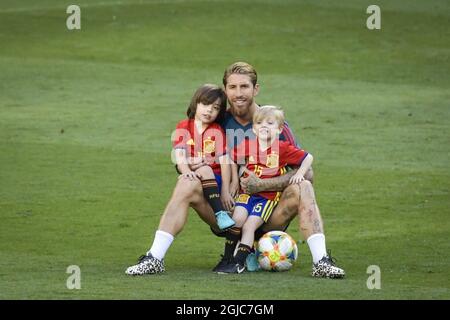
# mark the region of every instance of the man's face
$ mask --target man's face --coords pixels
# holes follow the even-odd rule
[[[231,107],[233,111],[236,116],[242,117],[246,116],[249,111],[250,106],[254,103],[254,98],[257,94],[259,90],[259,84],[253,85],[249,76],[242,74],[231,74],[227,79],[227,83],[225,89],[226,94]]]

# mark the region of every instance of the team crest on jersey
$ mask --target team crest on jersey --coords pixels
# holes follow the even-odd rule
[[[266,167],[271,168],[273,168],[278,167],[279,163],[279,155],[274,153],[273,153],[267,156],[266,164]]]
[[[213,141],[209,136],[207,140],[206,138],[203,143],[203,151],[206,153],[213,153],[215,150],[215,141]]]
[[[249,204],[248,203],[250,196],[251,195],[245,194],[240,194],[237,199],[236,202],[245,204]]]

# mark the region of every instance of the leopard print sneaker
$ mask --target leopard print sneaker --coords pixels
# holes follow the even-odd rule
[[[144,255],[140,257],[137,264],[132,266],[128,267],[125,272],[128,275],[140,275],[151,274],[162,273],[165,271],[164,260],[159,260],[155,258],[151,255]]]
[[[335,279],[344,278],[345,276],[345,271],[342,269],[336,266],[336,264],[330,253],[329,252],[328,256],[325,256],[319,261],[315,264],[313,264],[312,272],[312,276],[315,277],[331,278]]]

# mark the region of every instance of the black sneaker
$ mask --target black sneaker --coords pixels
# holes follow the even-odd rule
[[[221,230],[217,231],[211,227],[210,228],[212,232],[213,233],[217,236],[220,237],[225,238],[227,234],[227,231]]]
[[[315,264],[313,264],[312,272],[312,276],[315,277],[334,278],[332,279],[344,278],[345,276],[345,271],[342,269],[336,266],[336,263],[335,259],[331,257],[331,253],[329,252],[328,251],[328,255],[323,257],[322,259]]]
[[[228,265],[233,262],[233,258],[228,258],[223,255],[221,255],[221,259],[218,263],[213,269],[212,271],[214,272],[218,272],[224,268]]]
[[[222,274],[230,274],[235,273],[239,274],[244,272],[246,269],[245,265],[242,265],[236,262],[232,262],[227,265],[219,271],[217,271],[217,273]]]
[[[164,260],[159,260],[155,258],[150,254],[148,255],[142,255],[139,259],[137,264],[129,267],[126,269],[125,273],[129,275],[140,275],[151,274],[162,273],[165,271]]]

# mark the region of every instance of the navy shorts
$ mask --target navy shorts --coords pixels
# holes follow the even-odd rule
[[[221,192],[222,183],[222,179],[220,174],[213,174],[215,175],[215,179],[218,185],[219,192],[220,190]]]
[[[240,206],[246,208],[249,216],[257,216],[262,218],[264,222],[268,221],[273,211],[276,207],[279,201],[269,200],[263,197],[256,195],[240,194],[236,201],[235,206]]]

